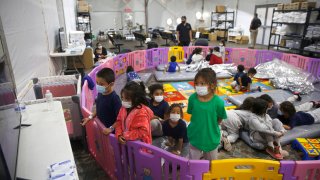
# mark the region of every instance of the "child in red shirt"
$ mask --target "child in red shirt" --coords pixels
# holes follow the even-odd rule
[[[152,144],[151,128],[150,123],[151,119],[154,115],[152,111],[148,106],[148,102],[145,92],[138,83],[134,82],[127,83],[121,92],[122,106],[119,112],[116,123],[116,136],[118,140],[121,144],[125,144],[127,140],[128,141],[140,140],[148,144]]]
[[[222,64],[223,63],[222,58],[222,56],[220,52],[220,48],[218,47],[214,47],[212,52],[211,55],[209,65],[220,64]]]

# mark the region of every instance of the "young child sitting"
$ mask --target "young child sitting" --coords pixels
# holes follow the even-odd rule
[[[251,84],[252,84],[252,80],[253,76],[258,72],[253,68],[250,68],[248,71],[248,73],[243,73],[243,71],[244,67],[242,66],[239,65],[238,67],[238,72],[235,77],[235,81],[232,83],[231,84],[232,88],[234,88],[237,92],[241,90],[242,91],[253,91],[257,90],[261,92],[261,90],[260,86],[256,87],[252,87]],[[240,66],[240,69],[239,67]]]
[[[169,109],[168,111],[169,117],[169,119],[164,122],[162,126],[163,134],[164,137],[165,135],[168,139],[166,145],[170,147],[173,147],[172,153],[178,155],[180,155],[184,143],[188,143],[186,123],[182,120],[183,116],[182,107],[178,104],[172,104]]]
[[[267,114],[273,119],[278,117],[279,106],[278,103],[274,102],[274,101],[268,94],[264,94],[259,97],[267,101],[268,103],[268,105]],[[297,95],[293,95],[293,96],[288,98],[287,101],[293,102],[296,101],[301,101],[301,98],[299,94],[295,94]],[[299,106],[295,108],[302,109],[300,108],[304,109],[303,108],[302,106]]]
[[[266,152],[276,159],[279,160],[283,159],[283,156],[281,155],[280,138],[280,137],[284,135],[285,131],[286,130],[282,127],[282,123],[277,119],[272,120],[268,114],[266,114],[266,113],[268,106],[268,102],[260,98],[256,98],[254,102],[253,103],[251,116],[249,116],[249,123],[248,121],[249,127],[250,137],[253,142],[258,142],[263,143],[267,142],[267,145]]]
[[[212,54],[213,52],[213,48],[210,48],[205,59],[205,60],[209,62]]]
[[[192,63],[192,58],[194,54],[201,54],[202,49],[200,48],[196,48],[192,51],[191,56],[190,54],[186,62],[187,66],[188,65]]]
[[[222,61],[224,64],[225,60],[225,41],[222,39],[219,44],[219,47],[222,58]]]
[[[154,116],[151,121],[151,126],[152,136],[162,136],[162,127],[161,123],[167,118],[165,118],[165,114],[168,110],[169,109],[169,105],[164,99],[164,95],[163,97],[164,92],[163,85],[161,84],[154,84],[150,86],[149,87],[150,96],[151,100],[149,102],[149,108],[153,111],[154,115]]]
[[[221,123],[222,119],[226,119],[226,112],[224,106],[224,101],[219,98],[215,93],[216,85],[217,84],[216,73],[210,68],[206,68],[199,70],[195,77],[194,81],[196,93],[192,94],[189,98],[188,103],[188,107],[187,112],[191,114],[191,118],[190,123],[187,129],[187,132],[190,143],[189,158],[195,160],[199,160],[203,156],[205,160],[210,160],[217,159],[218,151],[218,147],[220,143],[221,135],[219,125]]]
[[[211,55],[209,65],[220,64],[222,64],[222,58],[219,47],[215,47],[214,46],[213,51]]]
[[[178,72],[180,72],[180,67],[176,61],[176,56],[171,56],[170,59],[171,63],[170,61],[167,67],[166,65],[164,72],[172,72],[172,73],[176,72],[176,68],[178,67]]]
[[[204,60],[203,53],[201,48],[195,48],[195,49],[194,53],[192,57],[192,61],[191,64],[197,64],[201,62],[201,60]]]
[[[137,74],[139,73],[135,72],[133,67],[132,66],[128,66],[126,71],[127,75],[127,82],[129,82],[134,81],[138,83],[142,82],[141,77]]]
[[[297,126],[308,125],[316,123],[320,123],[320,102],[309,102],[302,105],[299,105],[303,107],[302,109],[306,110],[308,112],[299,111],[297,113],[296,109],[292,103],[288,101],[285,101],[280,104],[279,113],[279,118],[282,122],[285,129],[289,130]],[[310,111],[307,109],[311,110],[313,108],[317,108],[314,110]]]
[[[116,119],[119,111],[121,107],[121,101],[119,97],[113,89],[114,84],[115,80],[115,75],[113,70],[109,68],[102,68],[96,75],[96,86],[98,93],[96,100],[96,111],[92,113],[88,117],[83,119],[82,126],[83,126],[89,121],[96,117],[103,123],[106,128],[102,132],[107,135],[114,131]]]
[[[117,118],[115,131],[116,137],[121,144],[125,144],[127,140],[130,141],[139,140],[148,144],[152,144],[152,140],[150,124],[151,119],[154,115],[152,111],[148,106],[148,101],[145,93],[141,86],[134,82],[130,82],[125,85],[121,92],[122,105]]]
[[[234,143],[239,137],[239,130],[242,128],[248,129],[248,120],[247,120],[251,113],[252,105],[255,99],[255,98],[251,97],[247,97],[243,102],[243,103],[240,107],[235,110],[228,110],[226,111],[227,115],[227,118],[222,121],[221,126],[221,130],[223,146],[226,151],[231,151],[232,149],[231,143]]]

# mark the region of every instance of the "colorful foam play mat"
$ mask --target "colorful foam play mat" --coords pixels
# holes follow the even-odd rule
[[[194,88],[194,84],[193,80],[188,82],[180,82],[164,83],[163,85],[165,93],[164,92],[165,99],[170,105],[174,103],[178,103],[182,105],[183,106],[184,118],[185,120],[190,121],[190,116],[187,112],[186,114],[187,109],[187,105],[189,96],[195,92]],[[254,93],[252,92],[243,92],[241,91],[237,92],[233,89],[232,88],[230,84],[233,82],[233,79],[223,79],[218,81],[216,92],[216,96],[217,95],[223,100],[224,100],[226,110],[234,109],[237,107],[236,106],[227,100],[227,96],[232,95],[241,94],[245,94]],[[263,92],[266,92],[274,89],[268,80],[263,80],[253,79],[253,83],[252,86],[258,87],[259,85]]]

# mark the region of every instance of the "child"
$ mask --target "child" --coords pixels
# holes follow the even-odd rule
[[[97,116],[102,123],[108,128],[103,129],[103,133],[107,135],[114,131],[115,124],[118,113],[121,107],[121,101],[119,97],[113,89],[114,84],[115,80],[115,75],[113,70],[109,68],[103,68],[103,69],[99,71],[96,75],[96,86],[98,93],[96,101],[96,111],[92,113],[89,117],[83,119],[82,126],[83,126],[90,120]]]
[[[239,66],[240,66],[240,70],[242,70],[242,72],[242,73],[236,74],[235,79],[235,80],[231,85],[237,92],[241,90],[244,91],[253,91],[257,90],[261,92],[261,89],[259,85],[257,88],[251,87],[252,81],[253,76],[258,72],[254,69],[256,68],[250,68],[248,71],[248,73],[243,73],[243,72],[242,67],[245,68],[242,66],[239,65],[238,68],[238,73],[239,72],[241,72],[241,71],[239,71]]]
[[[167,141],[166,145],[170,147],[173,147],[172,153],[180,156],[183,145],[183,143],[188,143],[187,132],[186,123],[182,120],[183,116],[182,107],[178,104],[172,104],[168,112],[169,116],[169,119],[163,123],[162,127],[163,133],[163,135],[168,137],[168,141]]]
[[[259,97],[267,101],[268,103],[268,105],[267,114],[273,119],[278,117],[279,105],[276,103],[274,101],[268,94],[264,94]],[[301,101],[301,98],[299,94],[297,94],[293,95],[294,96],[288,98],[287,101],[293,102],[296,101]],[[301,109],[299,107],[295,107],[297,108]],[[302,109],[302,106],[300,106],[301,107]]]
[[[116,123],[116,136],[118,140],[121,144],[125,144],[127,140],[128,141],[140,140],[148,144],[152,144],[152,138],[151,134],[150,121],[153,116],[154,116],[152,111],[148,106],[147,108],[148,103],[145,92],[143,90],[137,83],[133,82],[128,82],[122,90],[121,93],[122,102],[122,106],[119,112]]]
[[[192,61],[191,64],[197,64],[201,62],[201,60],[205,60],[204,59],[202,51],[202,48],[195,48],[195,49],[194,53],[192,57]]]
[[[219,47],[222,58],[222,61],[224,64],[225,60],[225,41],[222,39],[219,44]]]
[[[234,143],[239,137],[239,131],[242,127],[246,129],[248,122],[247,118],[250,116],[251,112],[252,105],[255,99],[255,98],[251,97],[247,97],[241,106],[235,110],[230,110],[226,111],[227,114],[227,118],[222,121],[221,126],[221,130],[223,146],[225,150],[229,151],[233,150],[232,149],[231,143]]]
[[[294,106],[291,102],[287,101],[285,101],[280,104],[280,110],[279,115],[280,113],[279,119],[281,120],[284,125],[283,125],[286,130],[290,130],[296,126],[308,125],[316,123],[320,123],[320,102],[310,102],[300,105],[302,107],[303,105],[305,110],[310,110],[313,108],[317,108],[314,110],[306,112],[300,111],[297,112]]]
[[[217,159],[218,147],[220,143],[220,130],[219,125],[223,119],[227,119],[226,112],[224,106],[224,101],[220,99],[216,94],[215,96],[216,82],[217,84],[216,73],[210,68],[205,68],[200,70],[199,70],[195,77],[194,81],[196,93],[192,94],[189,98],[188,103],[188,107],[187,111],[191,116],[191,121],[188,127],[187,132],[190,143],[190,147],[189,154],[190,159],[200,159],[203,153],[205,160],[210,160]]]
[[[222,64],[222,60],[221,53],[218,51],[220,51],[219,47],[215,47],[214,46],[213,51],[211,55],[209,65],[220,64]]]
[[[162,136],[162,128],[161,123],[162,121],[167,118],[164,117],[169,108],[169,104],[164,100],[163,92],[164,93],[163,85],[161,84],[154,84],[150,86],[149,85],[149,90],[151,99],[149,103],[149,108],[153,111],[154,115],[154,116],[151,121],[151,125],[152,135],[155,136]]]
[[[95,57],[94,60],[96,62],[101,59],[105,58],[107,54],[107,52],[106,48],[102,46],[102,44],[98,42],[96,45],[96,48],[94,52]]]
[[[172,72],[172,73],[176,72],[176,68],[178,67],[178,72],[180,72],[180,67],[176,61],[176,56],[171,56],[170,59],[171,62],[169,62],[169,65],[165,67],[164,73],[165,72]]]
[[[126,71],[127,75],[127,82],[134,81],[138,83],[142,82],[141,78],[140,77],[137,73],[138,72],[135,72],[133,67],[132,66],[128,66]]]
[[[210,48],[208,53],[205,59],[205,60],[209,62],[211,58],[211,56],[213,52],[213,48]]]
[[[274,158],[278,160],[284,159],[283,158],[282,154],[281,156],[280,137],[284,135],[285,131],[282,126],[282,123],[277,119],[272,120],[268,114],[266,114],[266,113],[268,106],[268,102],[260,98],[256,98],[254,102],[253,103],[251,116],[249,118],[249,127],[250,137],[252,141],[257,142],[257,141],[262,143],[267,142],[267,145],[266,152]]]
[[[231,84],[231,85],[233,88],[236,87],[239,82],[239,78],[243,76],[245,73],[244,74],[244,69],[245,69],[243,65],[242,66],[241,64],[237,66],[237,72],[234,77],[234,80]]]
[[[192,52],[190,56],[188,58],[186,62],[187,65],[191,64],[193,55],[197,53],[201,54],[200,53],[202,52],[198,49],[200,48],[195,48]]]

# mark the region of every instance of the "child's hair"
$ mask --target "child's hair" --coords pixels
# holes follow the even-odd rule
[[[281,103],[280,106],[280,110],[284,113],[288,113],[289,117],[292,117],[296,112],[296,110],[294,106],[291,102],[287,101],[285,101]]]
[[[181,120],[183,117],[183,111],[181,105],[177,103],[173,103],[169,108],[167,112],[166,113],[167,115],[171,115],[170,114],[173,109],[173,108],[178,107],[179,107],[180,111]]]
[[[271,98],[272,97],[267,94],[264,94],[260,96],[260,98],[265,100],[269,103],[273,103],[274,105],[274,100]]]
[[[216,74],[215,71],[210,68],[204,68],[200,70],[199,70],[195,77],[194,81],[195,81],[200,77],[204,79],[206,83],[211,84],[209,85],[214,84],[215,84],[217,80],[216,78]]]
[[[249,68],[248,73],[249,74],[256,74],[257,72],[255,68]]]
[[[224,45],[222,46],[225,46],[225,40],[222,39],[220,42]]]
[[[220,52],[220,48],[218,47],[214,47],[214,51],[219,52]]]
[[[96,44],[96,48],[97,47],[102,44],[99,42],[97,42]]]
[[[261,98],[255,98],[255,99],[252,106],[252,111],[253,113],[258,115],[260,116],[265,115],[268,107],[268,102]]]
[[[245,68],[244,67],[244,66],[240,64],[240,65],[237,66],[237,68],[238,72],[243,72]]]
[[[125,96],[130,98],[132,102],[132,108],[141,108],[141,104],[147,105],[148,107],[148,100],[147,100],[145,92],[139,84],[133,81],[130,82],[129,81],[121,91],[121,97],[124,93],[125,95]]]
[[[113,70],[109,68],[104,68],[100,70],[96,75],[97,77],[101,78],[107,82],[109,84],[115,81],[115,75]]]
[[[171,56],[170,59],[171,62],[176,62],[176,56]]]
[[[195,48],[194,53],[195,54],[201,54],[202,50],[202,48]]]
[[[155,91],[160,89],[160,90],[164,91],[163,85],[161,84],[154,84],[148,87],[150,93],[150,97],[152,97],[154,92],[155,92]]]
[[[134,68],[132,66],[128,66],[126,72],[127,73],[134,71]]]
[[[212,48],[209,49],[210,53],[212,53],[214,49]]]
[[[240,106],[240,107],[237,108],[237,110],[246,110],[251,111],[252,109],[253,103],[255,100],[255,98],[253,97],[247,97]]]

